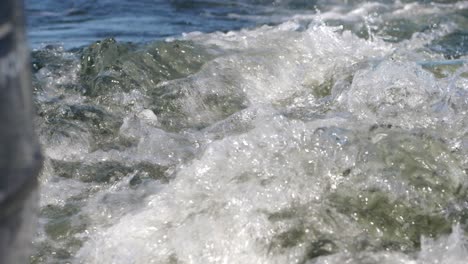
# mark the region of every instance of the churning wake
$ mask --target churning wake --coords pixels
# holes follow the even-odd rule
[[[314,264],[363,263],[408,264],[465,263],[468,258],[468,49],[468,2],[450,1],[454,3],[356,3],[347,9],[336,5],[324,11],[276,17],[278,24],[236,31],[207,33],[194,32],[151,44],[139,45],[106,39],[76,51],[65,51],[55,46],[34,51],[33,60],[37,124],[47,160],[42,176],[40,226],[35,242],[36,251],[31,263],[299,263]]]

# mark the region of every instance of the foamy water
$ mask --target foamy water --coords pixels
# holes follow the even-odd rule
[[[41,215],[32,263],[305,263],[309,264],[364,263],[446,264],[466,263],[468,256],[467,226],[468,114],[468,74],[466,40],[467,2],[449,3],[376,3],[330,4],[321,12],[281,12],[271,18],[275,25],[225,32],[204,33],[193,32],[151,44],[138,46],[106,40],[79,51],[70,52],[57,48],[37,50],[33,56],[39,63],[34,78],[38,113],[37,123],[47,159],[42,176]],[[264,15],[244,18],[264,21]]]

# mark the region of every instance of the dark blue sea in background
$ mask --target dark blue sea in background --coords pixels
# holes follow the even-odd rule
[[[254,26],[262,22],[270,23],[274,21],[273,15],[290,12],[290,9],[312,9],[315,5],[313,1],[290,1],[283,3],[266,0],[242,0],[238,1],[202,0],[75,0],[68,1],[54,0],[46,0],[40,1],[26,0],[30,42],[33,47],[37,48],[44,44],[60,44],[67,48],[79,47],[104,38],[113,37],[121,41],[142,43],[179,35],[183,33],[197,31],[206,32],[234,30]]]

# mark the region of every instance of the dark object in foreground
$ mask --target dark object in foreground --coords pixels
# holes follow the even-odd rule
[[[42,162],[38,144],[33,127],[33,111],[31,97],[31,83],[28,50],[25,39],[23,9],[23,2],[14,0],[2,0],[0,4],[0,264],[28,263],[28,249],[33,232],[34,212],[37,201],[36,197],[37,177]]]

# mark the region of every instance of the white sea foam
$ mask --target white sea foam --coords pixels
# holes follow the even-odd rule
[[[78,80],[79,65],[73,65],[68,74],[54,80],[54,70],[43,68],[35,76],[49,87],[40,96],[45,113],[56,97],[65,97],[45,120],[38,117],[47,160],[43,175],[42,207],[45,211],[36,243],[45,243],[54,248],[66,248],[77,254],[67,259],[74,263],[279,263],[335,264],[339,263],[440,264],[464,263],[468,257],[467,243],[463,225],[458,224],[466,214],[466,189],[468,161],[468,84],[465,66],[444,64],[444,56],[428,49],[430,43],[458,30],[458,25],[452,21],[410,34],[395,42],[386,42],[381,24],[388,20],[446,14],[442,4],[429,5],[397,2],[391,4],[373,3],[335,6],[321,12],[279,16],[285,23],[237,31],[208,33],[192,32],[170,42],[178,49],[181,41],[195,45],[211,56],[197,71],[175,79],[168,79],[141,89],[96,91],[96,97],[70,92],[65,86]],[[144,72],[132,80],[147,79],[144,70],[152,57],[147,53],[143,67],[132,70]],[[60,208],[59,222],[47,213],[50,208]],[[363,32],[352,27],[361,23],[369,36],[357,36]],[[326,26],[332,20],[339,20],[342,26]],[[98,108],[72,108],[76,105],[94,106]],[[464,3],[456,3],[454,8],[466,8]],[[54,125],[64,120],[65,129]],[[106,129],[106,123],[113,125],[110,133]],[[427,61],[443,62],[431,66]],[[277,1],[280,6],[290,2]]]
[[[368,169],[378,174],[355,184],[373,185],[402,191],[393,198],[406,197],[404,185],[381,178],[379,166],[361,156],[363,152],[372,151],[364,144],[378,144],[387,134],[377,135],[367,143],[364,135],[373,124],[384,122],[403,129],[438,127],[440,116],[432,108],[446,91],[443,80],[439,80],[415,63],[392,58],[396,47],[378,40],[369,41],[358,38],[349,32],[317,24],[300,31],[300,24],[291,21],[280,25],[236,32],[207,34],[189,34],[185,38],[222,51],[220,56],[207,64],[197,73],[186,79],[163,82],[161,87],[181,87],[189,96],[178,99],[183,113],[193,123],[211,120],[205,130],[191,134],[192,139],[202,145],[192,150],[196,158],[187,163],[179,163],[172,182],[161,186],[145,199],[144,205],[108,224],[97,227],[78,254],[78,262],[85,263],[302,263],[308,251],[308,244],[322,234],[339,239],[337,244],[345,244],[363,232],[360,226],[335,212],[328,213],[344,226],[338,226],[320,214],[327,210],[325,197],[350,180],[342,172],[355,167],[354,176]],[[451,236],[434,240],[423,239],[421,251],[417,258],[400,252],[389,251],[334,254],[310,260],[306,263],[377,263],[462,263],[468,254],[462,229],[455,227]],[[183,155],[188,145],[180,144],[177,137],[157,128],[158,117],[152,112],[146,110],[126,119],[120,130],[121,135],[139,140],[135,155],[164,163],[165,158]],[[218,113],[205,106],[203,98],[213,94],[229,96],[239,93],[247,102],[246,109],[221,122]],[[278,249],[275,243],[279,235],[292,229],[303,229],[297,243]],[[325,117],[309,122],[305,115],[300,121],[284,115],[301,109],[314,107]],[[313,89],[331,80],[335,83],[324,97],[314,95]],[[271,216],[292,210],[296,216],[273,221]],[[453,160],[436,157],[443,165],[459,167]],[[463,178],[467,176],[455,168],[455,176]],[[233,122],[241,127],[231,126]]]

